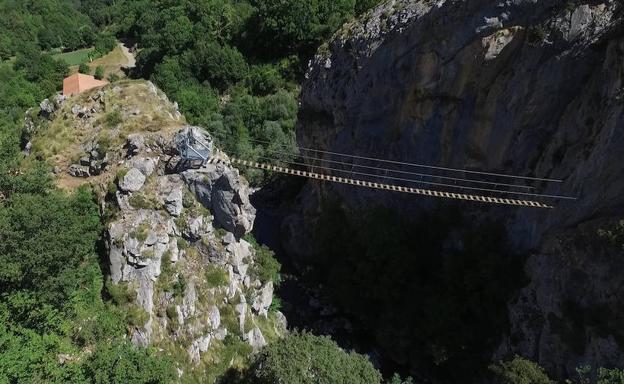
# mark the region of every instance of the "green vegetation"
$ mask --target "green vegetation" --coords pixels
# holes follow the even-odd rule
[[[35,47],[38,51],[49,50],[55,48],[73,51],[77,49],[91,46],[96,36],[95,27],[89,18],[74,7],[75,2],[68,0],[40,0],[38,1],[0,1],[0,61],[6,59],[19,53],[25,47]]]
[[[146,383],[168,383],[173,381],[176,377],[172,362],[166,358],[155,357],[155,351],[148,349],[139,349],[132,346],[126,341],[119,341],[102,345],[85,363],[85,373],[92,383],[98,384],[119,383],[137,384]]]
[[[381,382],[381,376],[366,357],[352,352],[348,353],[340,349],[330,338],[322,336],[315,336],[309,333],[299,333],[295,332],[267,346],[253,361],[249,372],[246,376],[249,383],[262,384],[284,383],[315,384],[331,384],[335,383],[354,384],[373,384]]]
[[[87,48],[78,50],[54,55],[54,59],[60,60],[66,63],[67,65],[72,66],[84,64],[89,61],[94,57],[93,52],[93,48]],[[87,72],[80,72],[83,73],[89,73]]]
[[[544,371],[540,366],[535,363],[525,359],[519,356],[515,356],[513,359],[507,362],[501,362],[490,366],[490,370],[497,384],[553,384]]]
[[[499,362],[490,366],[489,369],[493,384],[554,384],[557,383],[548,376],[542,367],[532,361],[516,355],[511,360]],[[617,369],[610,369],[602,367],[594,370],[590,365],[582,365],[576,369],[576,375],[569,379],[564,380],[562,384],[624,384],[624,371]]]
[[[280,272],[281,264],[276,260],[274,252],[264,245],[260,246],[251,234],[248,234],[243,238],[247,241],[254,247],[256,253],[255,258],[255,262],[251,270],[252,275],[257,278],[262,282],[272,281],[275,286],[279,286],[281,282]]]
[[[81,63],[80,64],[78,70],[79,73],[86,74],[90,74],[91,71],[89,65],[83,62]]]
[[[206,267],[205,280],[206,284],[211,288],[214,288],[227,285],[229,281],[228,274],[224,269],[219,267],[215,265],[209,265]]]
[[[105,118],[105,122],[108,127],[112,128],[123,122],[123,118],[119,110],[115,110],[106,114]]]
[[[98,65],[95,70],[94,75],[95,78],[99,80],[102,80],[104,77],[104,67],[100,65]]]

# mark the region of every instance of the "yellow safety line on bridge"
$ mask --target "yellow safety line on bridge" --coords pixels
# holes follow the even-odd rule
[[[270,164],[254,162],[231,157],[229,160],[213,157],[208,160],[208,163],[228,163],[277,172],[285,174],[327,181],[377,189],[434,197],[487,203],[504,205],[521,206],[537,208],[546,208],[550,209],[555,207],[536,201],[512,199],[477,195],[447,192],[415,188],[393,185],[333,176],[272,165]]]

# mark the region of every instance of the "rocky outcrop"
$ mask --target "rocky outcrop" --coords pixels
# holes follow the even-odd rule
[[[246,351],[255,350],[285,331],[282,315],[268,310],[273,298],[273,283],[262,280],[256,260],[256,248],[242,238],[252,230],[256,210],[249,203],[250,187],[237,170],[225,164],[216,165],[186,164],[181,160],[176,142],[190,133],[198,140],[212,145],[212,137],[200,128],[186,125],[176,107],[152,83],[140,81],[125,81],[116,85],[57,101],[43,101],[38,116],[31,116],[32,133],[41,128],[35,124],[43,119],[41,134],[54,134],[45,130],[51,127],[62,127],[66,136],[61,156],[51,158],[59,184],[72,187],[88,182],[99,197],[106,222],[106,254],[108,263],[107,294],[126,317],[131,341],[138,346],[155,346],[175,360],[181,376],[189,367],[205,363],[204,355],[209,352],[211,364],[225,348],[235,348],[237,360]],[[236,364],[230,352],[220,365]],[[40,149],[34,155],[41,156],[46,153]]]
[[[494,358],[518,353],[535,360],[560,376],[571,374],[579,363],[598,365],[620,360],[624,346],[615,327],[601,325],[599,332],[584,313],[595,307],[611,309],[603,313],[606,325],[618,321],[622,296],[614,293],[620,289],[611,252],[598,245],[596,230],[624,216],[624,168],[619,158],[623,142],[624,37],[622,33],[623,11],[619,1],[563,2],[553,0],[500,2],[485,1],[410,1],[392,0],[347,25],[312,59],[301,94],[301,109],[297,134],[299,145],[336,152],[449,167],[560,179],[564,182],[538,186],[545,192],[579,197],[575,202],[557,202],[557,209],[546,211],[500,208],[465,204],[457,205],[469,216],[502,222],[515,249],[531,255],[525,269],[531,281],[509,304],[511,325]],[[418,217],[418,213],[455,203],[409,197],[326,183],[310,182],[301,194],[299,212],[288,219],[284,225],[289,251],[304,262],[315,256],[313,226],[324,198],[337,198],[345,207],[362,208],[372,201]],[[574,317],[569,315],[570,308],[581,308]],[[591,249],[577,239],[595,244]]]
[[[273,297],[273,283],[260,281],[254,271],[254,248],[241,237],[252,229],[255,211],[249,203],[249,187],[236,170],[226,165],[208,165],[197,168],[182,169],[179,173],[166,173],[166,164],[160,160],[164,154],[153,151],[147,152],[137,143],[147,141],[133,136],[125,146],[135,148],[120,167],[129,170],[118,173],[118,190],[114,192],[119,210],[108,226],[110,273],[112,283],[125,286],[136,294],[136,299],[130,304],[139,306],[148,315],[145,324],[136,324],[132,333],[132,341],[139,346],[156,345],[169,339],[192,341],[187,347],[189,360],[198,365],[203,354],[209,350],[214,340],[222,341],[227,334],[237,335],[255,350],[265,345],[266,340],[256,322],[258,315],[266,319]],[[234,319],[222,320],[222,313],[236,314]],[[247,297],[254,303],[251,307],[246,304]],[[233,329],[227,327],[231,323],[238,325]],[[184,135],[188,127],[178,133]],[[218,231],[217,227],[225,228],[223,232]],[[181,161],[175,157],[172,162]]]

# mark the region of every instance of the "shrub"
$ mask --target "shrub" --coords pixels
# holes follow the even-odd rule
[[[106,114],[105,118],[105,122],[108,127],[112,128],[123,122],[123,118],[121,114],[117,109]]]
[[[95,78],[99,80],[102,80],[104,77],[104,67],[100,65],[98,65],[95,70],[94,75]]]
[[[276,287],[280,285],[281,279],[280,273],[281,265],[275,258],[274,252],[264,245],[260,246],[252,235],[249,234],[245,236],[245,240],[252,244],[256,252],[254,265],[252,266],[251,273],[261,281],[264,282],[272,281]]]
[[[130,325],[139,327],[145,325],[149,319],[149,314],[143,308],[138,305],[130,305],[126,310],[126,320]]]
[[[83,62],[83,63],[80,64],[78,69],[79,73],[84,74],[90,74],[91,72],[91,70],[88,64]]]
[[[309,333],[301,333],[295,332],[269,345],[259,354],[255,358],[248,374],[249,381],[258,384],[288,383],[311,384],[331,384],[335,383],[350,384],[370,384],[381,383],[381,374],[377,371],[366,357],[353,352],[348,353],[340,349],[328,336],[316,336]]]
[[[184,276],[183,275],[179,275],[177,281],[173,284],[172,289],[173,287],[173,293],[174,297],[181,297],[184,295],[186,288],[186,280]]]
[[[86,360],[84,365],[85,377],[89,377],[89,381],[95,384],[118,383],[138,384],[143,383],[167,383],[174,382],[176,375],[172,363],[169,359],[157,356],[152,349],[135,347],[127,341],[117,341],[110,344],[104,342],[98,345],[93,353],[85,356]]]
[[[228,275],[226,271],[219,267],[214,265],[208,265],[207,270],[205,274],[205,281],[209,287],[214,288],[227,285],[229,281]]]
[[[102,33],[96,37],[95,42],[95,49],[96,55],[101,56],[105,55],[111,51],[117,46],[117,42],[114,36],[110,34]]]
[[[489,367],[489,369],[495,380],[496,384],[552,384],[552,382],[541,367],[535,363],[516,355],[511,361],[503,362],[502,361]]]
[[[284,81],[277,68],[271,65],[260,65],[251,67],[249,74],[249,86],[253,94],[264,96],[277,91],[281,87],[284,85]]]
[[[124,305],[133,302],[136,298],[136,292],[129,287],[127,283],[114,284],[111,280],[107,280],[105,285],[106,291],[110,296],[114,303],[118,305]]]

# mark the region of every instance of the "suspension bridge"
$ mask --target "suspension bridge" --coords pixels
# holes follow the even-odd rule
[[[563,180],[469,170],[390,160],[301,147],[294,148],[300,153],[294,154],[288,150],[293,148],[260,140],[252,140],[260,144],[270,145],[263,156],[258,156],[260,162],[227,155],[213,147],[212,143],[190,132],[177,140],[176,146],[183,160],[196,163],[200,166],[207,164],[223,164],[253,168],[312,179],[374,189],[447,199],[502,205],[549,209],[554,208],[554,202],[560,200],[575,200],[575,197],[541,193],[537,193],[537,187],[529,184],[561,184]],[[419,186],[407,186],[415,184]]]

